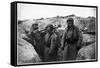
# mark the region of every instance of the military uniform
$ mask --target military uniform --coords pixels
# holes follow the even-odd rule
[[[46,41],[45,48],[45,55],[46,61],[56,61],[57,59],[57,53],[58,49],[57,40],[57,35],[54,33],[51,35],[47,33],[45,36],[45,43]]]
[[[48,32],[46,34],[44,38],[45,38],[45,61],[56,61],[57,59],[58,46],[57,41],[57,37],[58,37],[55,31],[55,29],[52,24],[51,24],[46,27],[46,28]]]
[[[80,44],[82,41],[82,36],[79,30],[76,26],[72,26],[70,29],[66,28],[63,35],[61,43],[62,45],[62,49],[64,49],[63,54],[63,58],[64,62],[66,60],[75,60],[77,55],[77,47],[81,45]]]

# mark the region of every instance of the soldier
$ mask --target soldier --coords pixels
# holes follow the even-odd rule
[[[38,31],[38,24],[36,23],[34,24],[32,24],[30,31],[28,35],[29,39],[30,37],[30,41],[35,47],[36,43],[35,38],[36,38],[36,34]]]
[[[68,25],[66,29],[65,27],[65,29],[61,42],[62,40],[61,44],[61,48],[64,49],[63,55],[63,59],[64,61],[67,60],[75,60],[77,55],[77,47],[82,44],[80,44],[82,41],[82,36],[78,28],[74,25],[74,21],[73,18],[69,18],[67,21],[67,25]]]
[[[45,61],[56,61],[57,59],[57,53],[58,49],[57,40],[57,34],[53,31],[55,31],[54,26],[50,24],[50,26],[49,24],[46,28],[47,32],[45,36]]]
[[[42,40],[42,36],[41,38],[40,33],[38,29],[38,24],[36,23],[34,24],[33,24],[30,30],[30,33],[28,35],[29,39],[30,37],[29,41],[33,46],[38,54],[41,60],[43,61],[44,59],[44,46]]]

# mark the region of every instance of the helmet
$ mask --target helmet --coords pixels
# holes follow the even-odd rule
[[[36,23],[34,24],[32,24],[32,28],[35,30],[38,29],[38,24]]]
[[[45,29],[50,28],[50,30],[53,30],[54,28],[55,27],[51,24],[48,24],[45,28]]]
[[[74,19],[73,18],[69,18],[68,20],[67,18],[67,22],[74,22]]]

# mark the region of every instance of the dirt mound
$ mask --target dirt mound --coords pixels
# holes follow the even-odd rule
[[[91,44],[87,46],[81,48],[78,53],[77,60],[84,60],[95,59],[96,58],[95,55],[95,50],[96,46],[95,48],[96,44],[94,43],[92,44]]]
[[[25,23],[23,24],[24,23],[20,23],[17,28],[18,28],[17,35],[17,55],[18,59],[17,57],[18,65],[26,64],[24,63],[30,63],[28,64],[36,62],[40,62],[41,60],[34,48],[30,43],[23,39],[23,38],[27,38],[27,36],[26,31],[30,31],[26,29],[28,28],[27,23],[25,27]]]

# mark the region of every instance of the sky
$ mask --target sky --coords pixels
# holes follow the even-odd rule
[[[33,19],[46,18],[60,16],[65,16],[69,15],[74,14],[77,16],[85,17],[92,16],[96,17],[96,9],[95,8],[83,7],[78,7],[68,6],[64,6],[50,5],[44,5],[34,4],[30,4],[18,3],[17,6],[17,10],[18,14],[17,12],[18,16],[17,14],[18,18],[17,16],[18,20],[23,20],[28,19],[32,20]]]

